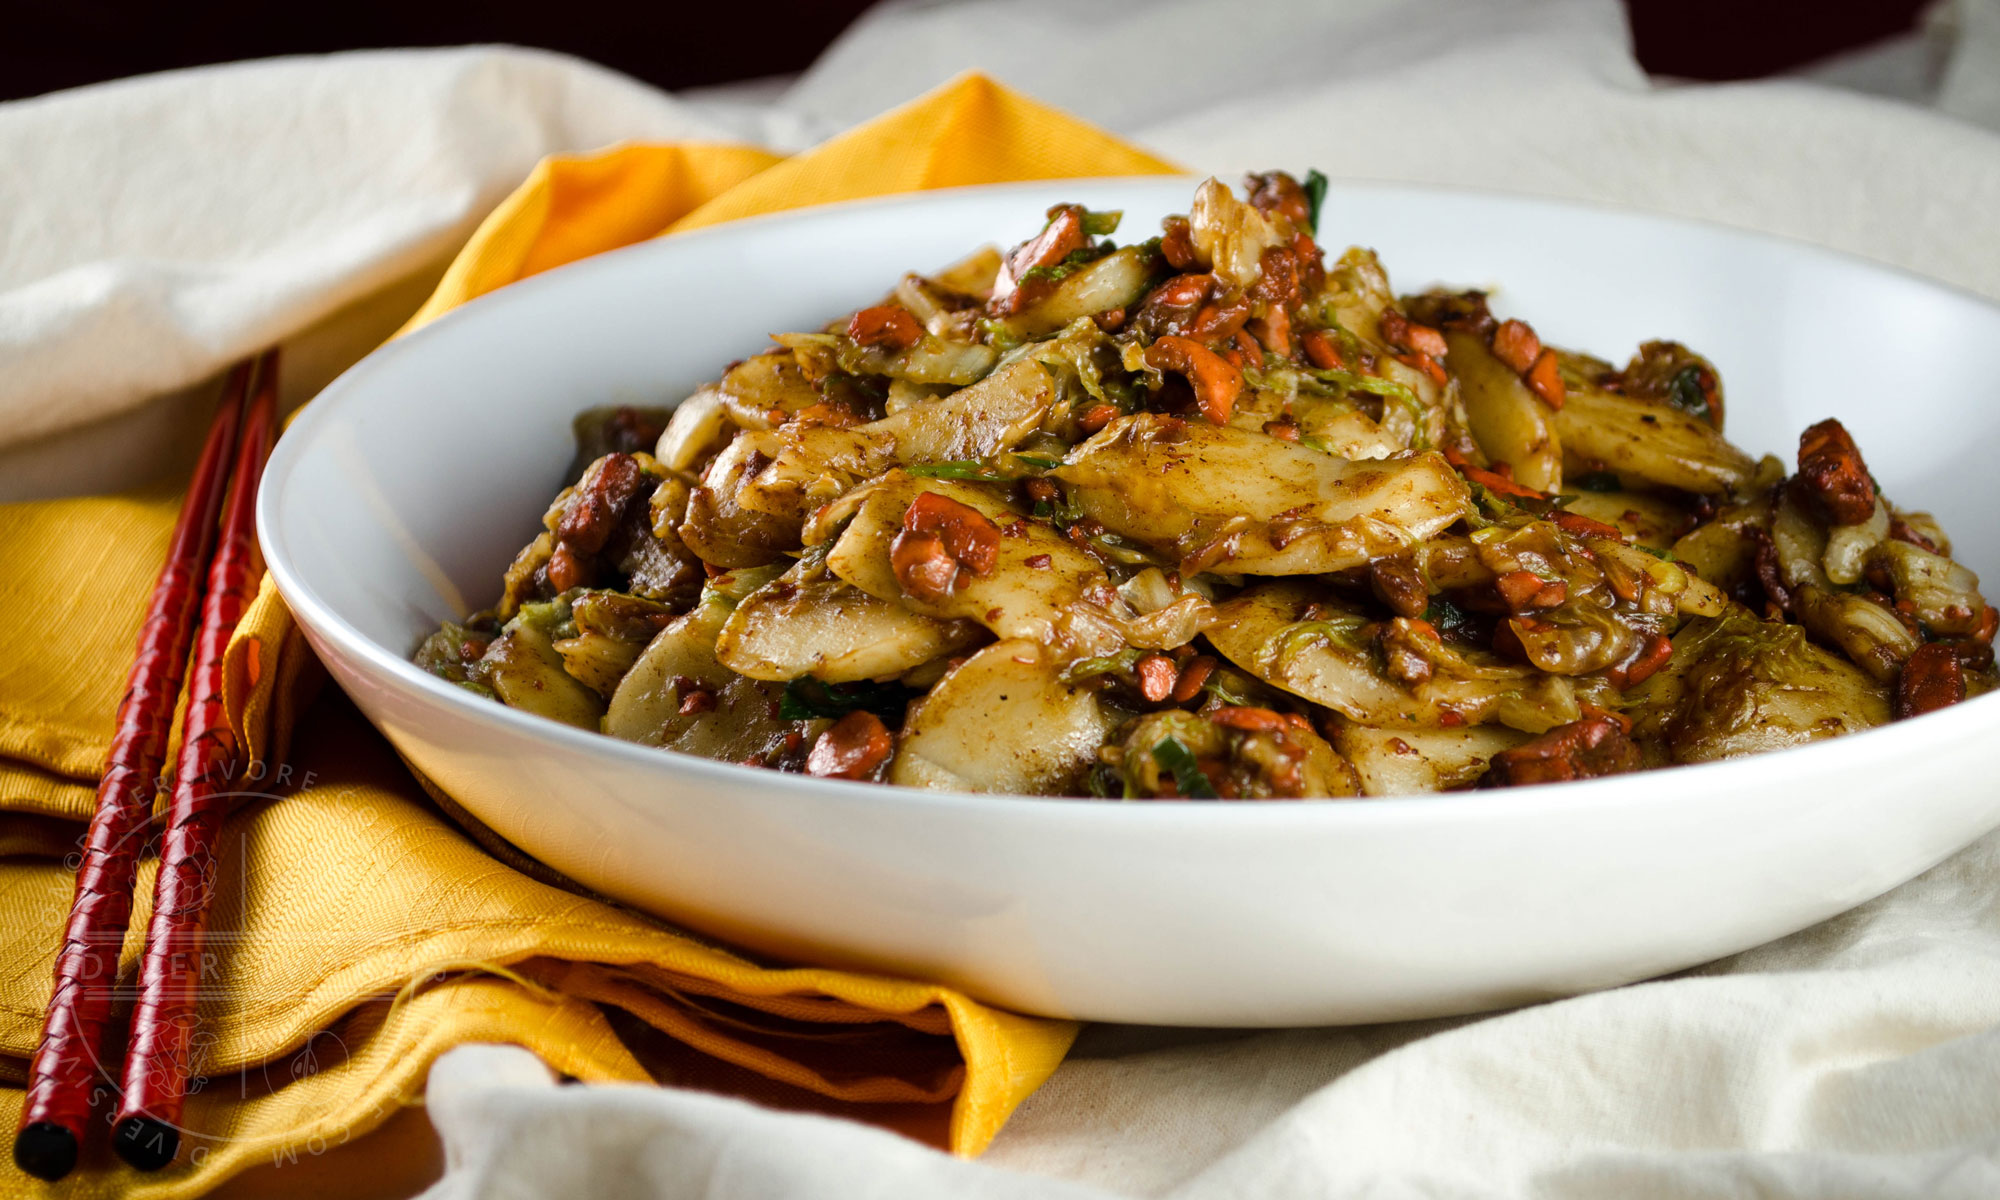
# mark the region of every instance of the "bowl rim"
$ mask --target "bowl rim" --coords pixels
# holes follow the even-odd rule
[[[364,663],[379,683],[416,702],[444,705],[463,717],[559,751],[603,754],[634,768],[694,773],[713,785],[752,785],[815,801],[965,812],[1033,811],[1057,820],[1094,821],[1113,811],[1118,821],[1212,829],[1219,823],[1331,821],[1342,825],[1513,819],[1581,810],[1597,814],[1660,801],[1682,803],[1684,791],[1795,786],[1806,779],[1800,754],[1810,754],[1811,776],[1843,772],[1896,753],[1923,754],[2000,725],[2000,691],[1923,716],[1827,740],[1725,760],[1652,769],[1618,776],[1500,789],[1287,801],[1195,803],[932,790],[816,777],[736,764],[627,741],[508,707],[436,678],[361,632],[313,590],[294,567],[278,511],[294,472],[348,396],[363,392],[416,344],[508,305],[532,303],[543,291],[581,286],[594,273],[620,270],[638,258],[674,254],[689,241],[740,238],[773,226],[838,223],[856,213],[925,207],[979,196],[1143,187],[1184,189],[1208,176],[1172,174],[1051,179],[970,185],[845,200],[750,216],[588,256],[488,292],[377,348],[346,369],[292,416],[269,459],[256,506],[257,535],[271,576],[295,621]],[[1335,179],[1329,190],[1448,196],[1559,213],[1577,211],[1771,247],[1787,255],[1834,260],[1846,268],[1932,289],[1997,312],[2000,304],[1970,289],[1802,239],[1602,202],[1547,198],[1466,186]]]

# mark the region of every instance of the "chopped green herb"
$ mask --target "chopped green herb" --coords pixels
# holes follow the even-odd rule
[[[843,530],[852,519],[850,515],[840,525],[835,533],[824,541],[795,552],[789,552],[804,568],[808,572],[822,572],[829,558],[838,535],[838,530]]]
[[[1309,204],[1309,218],[1312,236],[1317,237],[1322,209],[1328,187],[1328,178],[1317,169],[1310,169],[1303,185]]]
[[[1433,597],[1424,615],[1424,619],[1442,633],[1451,633],[1465,630],[1471,623],[1471,617],[1463,610],[1443,596]]]
[[[955,460],[937,463],[912,465],[905,468],[908,474],[916,477],[989,482],[1003,481],[1005,477],[997,473],[985,462],[978,460]]]
[[[1054,501],[1037,500],[1030,514],[1036,518],[1048,520],[1060,530],[1064,530],[1082,519],[1084,515],[1082,508],[1070,500],[1065,492]]]
[[[869,711],[894,723],[901,721],[909,702],[916,692],[897,683],[878,683],[866,681],[844,684],[828,684],[810,677],[802,677],[788,683],[781,698],[779,714],[781,719],[791,721],[819,718],[837,718],[858,710]]]
[[[1669,387],[1669,399],[1674,406],[1705,420],[1713,420],[1710,403],[1701,383],[1704,369],[1699,363],[1688,365],[1674,375]]]
[[[1194,799],[1217,799],[1217,794],[1199,767],[1193,754],[1178,738],[1167,736],[1153,747],[1152,755],[1158,768],[1172,774],[1177,789],[1182,797]]]
[[[1040,280],[1059,282],[1111,253],[1116,247],[1113,243],[1105,242],[1092,246],[1078,249],[1068,254],[1057,264],[1032,268],[1024,273],[1019,281],[1023,284]]]
[[[1122,210],[1112,210],[1097,212],[1085,210],[1082,220],[1082,225],[1085,233],[1092,236],[1108,236],[1116,231],[1122,219]]]
[[[1677,561],[1676,555],[1669,549],[1656,549],[1641,542],[1634,541],[1630,543],[1636,548],[1660,560],[1671,563]]]
[[[1037,455],[1017,454],[1004,454],[995,460],[954,460],[936,463],[910,465],[905,470],[916,477],[987,482],[1008,482],[1031,472],[1052,470],[1062,465],[1060,460]]]

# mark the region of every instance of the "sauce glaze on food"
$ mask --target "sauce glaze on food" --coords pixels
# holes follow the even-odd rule
[[[940,789],[1137,798],[1263,799],[1393,794],[1574,780],[1778,749],[1918,715],[1993,688],[1996,619],[1935,521],[1883,498],[1847,430],[1827,419],[1802,434],[1794,465],[1748,455],[1723,437],[1723,383],[1711,362],[1677,342],[1646,342],[1623,367],[1544,343],[1524,320],[1496,318],[1478,291],[1395,296],[1375,255],[1357,247],[1328,262],[1315,241],[1323,181],[1272,173],[1246,179],[1244,200],[1213,179],[1155,237],[1118,246],[1119,216],[1061,204],[1026,242],[898,282],[884,300],[737,364],[672,410],[598,409],[579,416],[575,476],[506,573],[496,607],[429,637],[415,657],[429,671],[515,707],[629,740],[761,767]]]

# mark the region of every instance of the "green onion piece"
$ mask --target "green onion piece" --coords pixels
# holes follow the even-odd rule
[[[1017,335],[1010,330],[1003,321],[985,317],[981,317],[975,320],[975,327],[985,336],[987,343],[996,349],[1003,351],[1011,350],[1023,344],[1026,339]]]
[[[1328,178],[1317,169],[1310,169],[1303,186],[1309,202],[1309,217],[1312,234],[1317,238],[1322,208],[1328,187]]]
[[[1292,657],[1309,645],[1322,642],[1351,653],[1362,651],[1367,643],[1361,632],[1371,623],[1365,618],[1356,615],[1340,614],[1326,619],[1297,621],[1276,632],[1260,649],[1258,655],[1260,668],[1269,668]]]
[[[1254,703],[1255,699],[1250,692],[1238,690],[1234,685],[1227,671],[1219,669],[1211,673],[1207,682],[1203,686],[1203,691],[1226,705],[1249,705]]]
[[[1159,769],[1171,773],[1181,797],[1194,799],[1218,799],[1217,794],[1199,767],[1193,754],[1179,739],[1168,735],[1153,747],[1152,755]]]
[[[1060,677],[1063,683],[1072,683],[1100,675],[1121,672],[1129,672],[1147,651],[1129,647],[1110,655],[1079,660],[1064,669]]]
[[[1086,210],[1083,215],[1082,224],[1085,233],[1092,236],[1108,236],[1116,231],[1122,219],[1122,210],[1110,210],[1102,212],[1095,212]]]
[[[1036,455],[1015,454],[1003,456],[1002,461],[958,460],[912,465],[905,468],[908,474],[918,477],[983,482],[1007,482],[1022,476],[1022,471],[1009,469],[1017,466],[1043,471],[1052,470],[1062,465],[1060,460]]]
[[[1524,498],[1500,495],[1471,480],[1465,480],[1476,510],[1490,521],[1504,520],[1508,515],[1519,510],[1518,502]]]
[[[1375,395],[1402,403],[1421,413],[1421,404],[1413,390],[1406,386],[1387,379],[1340,370],[1307,369],[1307,373],[1326,382],[1334,383],[1349,389]]]
[[[1107,242],[1069,252],[1058,264],[1031,268],[1020,277],[1020,283],[1042,280],[1058,282],[1106,256],[1116,248],[1114,244]]]
[[[998,481],[1001,477],[990,471],[986,464],[978,460],[956,460],[937,463],[912,465],[905,468],[909,475],[924,478],[982,481]]]

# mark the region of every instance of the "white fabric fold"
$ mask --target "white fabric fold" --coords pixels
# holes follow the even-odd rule
[[[1205,171],[1317,166],[1337,176],[1474,186],[1621,205],[1804,238],[2000,298],[2000,0],[1961,0],[1931,26],[1950,56],[1932,78],[1922,45],[1822,73],[1911,88],[1900,100],[1794,80],[1727,86],[1657,86],[1633,62],[1616,0],[1360,0],[1211,5],[1189,0],[934,0],[883,5],[794,84],[676,99],[556,54],[491,48],[285,60],[138,79],[0,107],[0,496],[117,485],[194,427],[173,399],[251,349],[287,338],[298,388],[315,388],[411,312],[453,248],[541,156],[632,139],[725,138],[794,149],[974,67]],[[1254,1033],[1095,1028],[978,1163],[959,1162],[879,1130],[670,1089],[557,1086],[524,1051],[476,1046],[452,1051],[432,1071],[429,1105],[450,1163],[433,1196],[768,1197],[1395,1197],[1456,1198],[1991,1197],[2000,1189],[2000,836],[1853,913],[1755,951],[1682,976],[1488,1017],[1383,1027]]]
[[[425,1195],[431,1200],[565,1197],[642,1196],[660,1200],[772,1200],[862,1200],[894,1196],[961,1197],[967,1200],[1102,1200],[1107,1194],[1089,1187],[974,1167],[891,1133],[826,1117],[773,1112],[736,1099],[686,1091],[629,1085],[558,1088],[547,1069],[525,1049],[503,1046],[464,1046],[442,1056],[431,1071],[427,1108],[446,1143],[447,1176]]]
[[[1397,77],[1410,68],[1463,55],[1501,58],[1517,52],[1631,87],[1643,87],[1645,77],[1629,56],[1622,8],[1599,0],[1503,0],[1499,3],[1354,0],[1325,4],[1288,0],[1219,5],[1205,0],[1117,0],[1081,5],[1068,0],[894,0],[874,8],[822,55],[784,99],[786,106],[850,124],[930,89],[964,70],[979,70],[1108,128],[1139,135],[1186,116],[1324,83]],[[1318,122],[1331,128],[1351,125],[1337,110],[1327,110]],[[1375,142],[1385,130],[1360,130],[1359,144]],[[1304,133],[1305,128],[1286,124],[1274,132]],[[874,68],[887,61],[900,65],[893,73]]]
[[[483,216],[547,154],[595,149],[625,139],[797,142],[797,123],[779,116],[728,120],[604,69],[551,53],[506,47],[445,51],[387,51],[265,61],[148,76],[0,106],[0,431],[0,444],[23,441],[131,410],[150,398],[207,379],[223,367],[420,271],[439,269]]]
[[[956,1162],[875,1132],[673,1091],[554,1086],[526,1051],[473,1046],[448,1053],[431,1073],[429,1110],[453,1158],[432,1200],[495,1194],[690,1197],[1167,1197],[1171,1199],[1420,1197],[1426,1200],[1737,1200],[1977,1200],[2000,1190],[2000,944],[2000,837],[1992,837],[1891,894],[1816,928],[1682,976],[1486,1017],[1360,1028],[1231,1034],[1096,1029],[978,1163]],[[648,1164],[664,1152],[685,1171],[664,1180]],[[570,1159],[579,1145],[595,1163],[585,1175]]]

